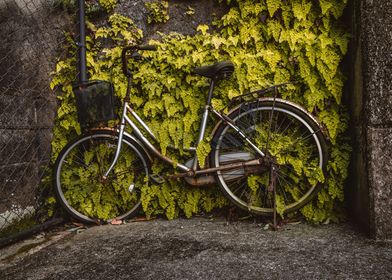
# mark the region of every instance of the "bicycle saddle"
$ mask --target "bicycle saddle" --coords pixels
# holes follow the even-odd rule
[[[216,79],[227,78],[234,72],[234,66],[232,62],[230,61],[221,61],[223,62],[218,62],[212,65],[199,67],[195,67],[193,71],[193,73],[212,79]]]

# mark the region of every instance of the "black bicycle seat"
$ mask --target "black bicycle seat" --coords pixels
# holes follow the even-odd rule
[[[221,61],[223,62],[218,62],[212,65],[199,67],[194,68],[193,73],[212,79],[216,79],[225,78],[229,77],[234,71],[234,64],[230,61]]]

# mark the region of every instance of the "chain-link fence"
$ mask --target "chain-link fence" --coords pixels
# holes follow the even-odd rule
[[[63,58],[66,54],[61,52],[68,43],[64,31],[77,33],[75,23],[78,13],[75,0],[0,0],[0,176],[0,248],[3,239],[43,222],[47,216],[44,210],[45,201],[53,183],[45,181],[50,171],[49,167],[51,152],[50,146],[57,104],[56,94],[49,87],[52,72],[55,68],[56,59]],[[160,27],[162,32],[175,31],[190,34],[194,32],[198,24],[211,21],[215,14],[210,12],[212,8],[220,15],[228,9],[216,3],[207,0],[192,2],[196,11],[200,11],[199,16],[190,21],[185,12],[190,9],[188,3],[176,0],[172,13],[176,21]],[[146,40],[155,37],[156,27],[147,28],[145,0],[133,0],[131,5],[129,1],[118,1],[118,8],[126,15],[131,15],[137,25],[144,30]],[[100,23],[102,11],[98,0],[86,1],[86,13]]]
[[[50,72],[54,70],[56,58],[63,56],[60,52],[64,39],[63,30],[72,30],[72,17],[61,8],[62,4],[53,0],[0,0],[0,147],[0,237],[4,238],[14,233],[25,229],[37,222],[37,213],[40,213],[44,194],[47,190],[43,185],[42,180],[48,173],[48,164],[50,160],[50,145],[52,137],[52,130],[56,109],[56,96],[50,89]]]

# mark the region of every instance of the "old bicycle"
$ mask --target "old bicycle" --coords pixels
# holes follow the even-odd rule
[[[237,97],[233,102],[239,103],[226,114],[221,110],[216,110],[211,103],[215,85],[218,81],[231,75],[235,68],[230,61],[217,62],[213,65],[195,68],[194,73],[211,79],[206,102],[200,122],[200,127],[196,145],[205,139],[207,123],[210,115],[214,115],[218,120],[213,130],[210,143],[211,150],[206,167],[200,168],[195,148],[188,149],[194,156],[184,163],[179,163],[161,153],[157,147],[159,143],[154,133],[130,105],[130,89],[132,82],[132,74],[128,67],[128,57],[137,59],[141,57],[138,50],[156,50],[155,46],[128,46],[122,50],[122,69],[128,80],[128,87],[122,110],[120,125],[116,128],[92,129],[66,145],[57,158],[54,169],[55,177],[55,192],[60,203],[72,217],[85,222],[108,222],[114,219],[123,219],[135,214],[140,207],[140,186],[152,181],[158,184],[167,179],[182,178],[190,185],[197,186],[217,184],[226,197],[236,206],[257,215],[276,215],[276,211],[287,213],[297,210],[309,202],[323,185],[327,159],[326,141],[321,126],[313,116],[298,105],[277,97],[278,89],[284,85],[277,85]],[[152,174],[151,163],[153,156],[175,167],[177,172],[168,175]],[[91,104],[100,103],[102,107],[111,106],[111,102],[99,101],[99,89],[90,97],[95,99]],[[109,92],[110,85],[104,84],[104,92]],[[132,134],[126,131],[127,126],[131,126]],[[92,114],[99,114],[100,110],[94,109]],[[102,206],[94,210],[93,204]],[[265,97],[265,93],[271,93],[271,97]]]

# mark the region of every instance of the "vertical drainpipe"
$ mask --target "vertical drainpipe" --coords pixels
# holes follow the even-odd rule
[[[84,83],[88,81],[87,77],[86,56],[86,42],[85,21],[85,4],[84,0],[78,0],[78,16],[79,22],[78,20],[79,36],[79,42],[76,43],[79,48],[78,55],[78,61],[79,73],[78,77],[79,79],[79,83],[83,84]]]

